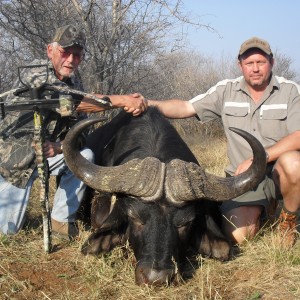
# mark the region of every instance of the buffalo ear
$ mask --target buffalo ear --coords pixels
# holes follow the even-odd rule
[[[93,199],[92,201],[91,212],[91,222],[92,228],[96,229],[97,228],[101,228],[102,225],[105,221],[109,215],[111,206],[111,199],[112,195],[108,193],[103,193],[99,192],[101,193],[96,194]]]
[[[118,228],[122,224],[124,220],[125,215],[123,210],[121,209],[121,205],[119,205],[116,195],[110,193],[100,192],[94,198],[92,202],[91,215],[91,224],[94,229],[100,229],[102,233],[104,231]]]
[[[89,254],[93,255],[97,255],[103,252],[107,252],[112,250],[115,246],[124,244],[125,238],[126,226],[122,226],[126,223],[126,208],[123,199],[117,200],[116,196],[109,193],[99,192],[94,198],[92,202],[91,217],[92,226],[94,230],[93,232],[85,242],[82,247],[81,252],[85,255]]]

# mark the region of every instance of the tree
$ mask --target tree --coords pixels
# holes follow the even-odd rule
[[[275,62],[273,69],[273,73],[276,75],[285,77],[286,79],[298,81],[297,80],[298,75],[296,71],[291,68],[292,64],[292,59],[286,55],[281,53],[280,52],[276,50],[274,54]]]
[[[10,53],[9,59],[12,63],[3,71],[9,79],[15,77],[15,70],[9,67],[30,61],[35,57],[45,57],[45,46],[50,40],[55,28],[70,23],[80,24],[85,29],[88,40],[85,59],[82,68],[83,79],[88,89],[95,92],[104,93],[125,93],[133,91],[140,81],[151,74],[150,64],[167,49],[179,49],[184,40],[184,35],[172,41],[169,37],[170,32],[177,26],[188,23],[198,27],[211,27],[196,22],[192,23],[181,11],[183,1],[151,0],[46,0],[14,0],[8,1],[2,0],[0,6],[0,26],[1,36],[5,41],[0,49],[0,58],[5,59],[5,53]]]
[[[17,74],[17,66],[27,64],[36,57],[45,58],[45,46],[51,41],[55,28],[71,23],[81,24],[87,35],[87,46],[85,59],[81,66],[81,74],[87,90],[105,94],[140,91],[152,97],[165,98],[173,96],[188,98],[206,90],[219,79],[230,77],[240,74],[235,61],[231,62],[227,57],[219,60],[194,53],[184,52],[185,37],[180,28],[185,25],[189,25],[214,31],[209,25],[202,24],[197,18],[195,22],[183,13],[183,0],[63,0],[0,0],[0,31],[1,91],[8,90]],[[296,75],[290,69],[290,62],[286,56],[281,56],[275,67],[276,72],[286,76],[290,79]]]

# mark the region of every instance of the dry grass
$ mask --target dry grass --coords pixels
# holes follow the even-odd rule
[[[53,240],[54,248],[52,253],[46,255],[43,250],[41,218],[35,189],[32,194],[28,217],[27,227],[18,234],[13,236],[0,236],[0,299],[7,299],[92,299],[183,299],[190,300],[213,299],[247,300],[264,299],[269,300],[282,299],[300,299],[300,245],[299,241],[291,251],[283,251],[276,241],[276,235],[269,229],[264,229],[256,240],[247,242],[241,248],[241,253],[232,260],[225,263],[199,257],[199,267],[195,272],[195,276],[190,280],[180,285],[158,288],[136,286],[134,280],[134,258],[131,251],[127,247],[115,249],[112,253],[98,257],[84,256],[80,255],[80,247],[89,234],[82,226],[82,232],[79,240],[72,243],[63,243]],[[191,145],[194,152],[209,172],[222,176],[225,161],[225,141],[207,141],[197,145]],[[51,193],[55,192],[53,187]]]

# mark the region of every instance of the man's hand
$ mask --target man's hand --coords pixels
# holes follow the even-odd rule
[[[122,96],[124,97],[124,110],[129,113],[132,113],[133,116],[137,116],[147,110],[148,106],[147,100],[140,94],[138,93],[133,93],[135,94],[126,95]]]
[[[61,147],[62,143],[60,142],[51,142],[46,140],[43,144],[42,149],[43,149],[43,153],[46,158],[53,157],[57,155],[62,153]]]
[[[251,157],[244,161],[240,164],[238,166],[234,174],[235,176],[240,174],[244,172],[249,168],[252,163],[253,159],[253,157]]]

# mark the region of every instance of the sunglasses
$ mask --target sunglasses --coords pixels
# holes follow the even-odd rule
[[[67,58],[71,55],[73,55],[73,58],[78,60],[82,60],[84,56],[84,52],[82,50],[68,49],[70,50],[59,49],[57,50],[61,53],[60,54],[63,58]]]

